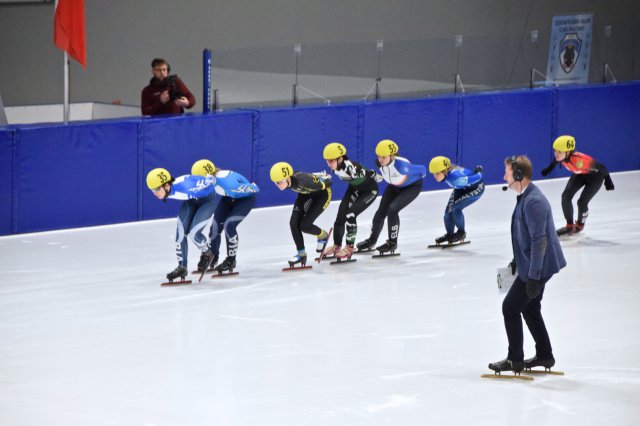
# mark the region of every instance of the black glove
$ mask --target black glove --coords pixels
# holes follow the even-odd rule
[[[515,275],[517,269],[515,259],[513,259],[508,265],[508,266],[511,270],[512,275]]]
[[[481,165],[477,165],[473,171],[475,173],[479,173],[483,171],[483,166]]]
[[[550,174],[553,169],[556,165],[557,164],[553,163],[542,170],[541,173],[542,176],[546,176]]]
[[[614,190],[615,188],[610,176],[606,176],[604,180],[604,185],[606,190],[609,191]]]
[[[528,279],[527,283],[526,284],[526,290],[527,294],[530,299],[537,298],[540,293],[540,280]]]

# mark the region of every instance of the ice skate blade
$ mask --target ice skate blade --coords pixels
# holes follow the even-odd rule
[[[547,370],[540,370],[526,369],[523,371],[527,374],[536,374],[541,375],[545,374],[554,375],[565,375],[565,373],[561,371]]]
[[[239,275],[239,272],[218,272],[212,275],[211,274],[211,278],[220,278],[232,276]]]
[[[384,252],[386,253],[382,253],[375,255],[373,255],[372,258],[384,258],[389,257],[400,256],[401,254],[402,253],[388,252]]]
[[[358,260],[356,259],[349,258],[345,259],[339,259],[330,263],[330,265],[343,264],[355,262]]]
[[[356,250],[352,253],[355,255],[356,254],[360,254],[369,253],[375,251],[374,247],[369,249],[361,250]]]
[[[492,373],[490,374],[482,374],[480,378],[500,379],[510,379],[521,380],[530,381],[534,380],[534,378],[530,376],[518,374],[506,374]]]
[[[574,233],[558,236],[559,241],[577,241],[582,240],[585,235],[583,232],[579,232],[581,233]]]
[[[448,244],[437,244],[429,245],[428,248],[439,248],[444,249],[462,245],[468,244],[472,241],[463,241],[463,242]]]
[[[191,280],[187,280],[183,279],[179,281],[172,281],[161,283],[161,286],[176,286],[183,285],[192,284],[192,282]]]
[[[322,256],[322,259],[320,259],[320,256],[315,258],[314,259],[315,262],[320,263],[321,260],[330,259],[334,259],[335,257],[335,255],[329,255],[325,256]]]
[[[202,271],[197,270],[193,270],[191,273],[192,275],[201,274],[202,274]],[[210,267],[206,272],[213,272],[215,271],[215,267]]]
[[[296,271],[311,269],[312,269],[312,266],[304,265],[302,266],[297,266],[299,267],[293,266],[292,266],[285,268],[282,269],[283,272]]]

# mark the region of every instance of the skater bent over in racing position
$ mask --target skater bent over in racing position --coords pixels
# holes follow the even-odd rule
[[[215,192],[221,196],[214,213],[214,220],[210,229],[211,250],[214,256],[213,265],[218,259],[222,232],[225,231],[227,255],[226,259],[214,269],[219,273],[236,269],[236,256],[239,242],[238,238],[237,227],[247,216],[255,204],[256,194],[260,189],[240,174],[230,170],[218,170],[213,163],[205,158],[194,163],[191,170],[192,175],[211,177],[215,184]],[[202,272],[206,266],[208,261],[206,256],[202,255],[198,267],[198,271]]]
[[[577,233],[583,230],[588,214],[588,204],[601,187],[603,182],[607,191],[614,190],[614,185],[606,167],[588,155],[575,151],[575,138],[566,134],[555,139],[553,146],[555,159],[540,173],[546,177],[559,163],[572,173],[562,195],[562,207],[567,225],[557,230],[559,236]],[[583,186],[584,188],[578,200],[578,216],[574,225],[572,200],[575,195]]]
[[[550,278],[567,265],[555,230],[552,212],[549,202],[539,188],[531,182],[532,174],[532,164],[526,156],[513,156],[505,160],[505,172],[504,179],[508,184],[508,188],[518,193],[516,205],[511,220],[511,237],[517,276],[503,302],[502,309],[508,341],[508,357],[501,361],[489,364],[489,368],[496,372],[507,371],[519,372],[526,368],[540,366],[551,368],[555,363],[548,333],[541,312],[541,304],[546,284]],[[524,361],[522,316],[535,342],[536,352],[534,357]]]
[[[333,234],[334,245],[326,249],[322,255],[327,256],[334,255],[339,259],[348,259],[352,255],[357,232],[357,216],[373,203],[378,193],[378,185],[375,178],[378,176],[374,170],[364,168],[362,165],[348,158],[346,154],[346,149],[342,144],[336,142],[328,144],[324,149],[323,156],[331,170],[343,181],[348,182],[349,186],[340,204],[334,225]],[[342,248],[342,242],[346,226],[346,245]]]
[[[299,263],[305,266],[307,258],[302,232],[317,236],[317,252],[321,253],[328,242],[328,233],[314,224],[315,219],[328,207],[331,197],[331,177],[324,172],[316,173],[294,172],[292,166],[285,162],[280,162],[273,165],[270,171],[270,178],[281,191],[288,188],[298,193],[290,219],[290,226],[293,238],[296,245],[297,253],[287,262],[292,266]]]
[[[357,244],[358,251],[371,250],[375,245],[383,227],[385,218],[387,218],[388,238],[387,243],[375,248],[381,253],[396,251],[400,223],[399,212],[417,198],[422,188],[422,180],[426,175],[426,168],[422,165],[413,165],[407,159],[397,156],[399,148],[395,142],[387,139],[379,142],[375,150],[377,155],[376,165],[380,168],[380,172],[383,178],[388,184],[382,196],[378,209],[374,215],[371,234],[369,238]]]
[[[454,188],[445,210],[444,221],[446,232],[444,236],[436,238],[436,244],[441,244],[446,243],[450,244],[462,242],[466,239],[464,214],[462,210],[475,202],[481,197],[484,192],[484,184],[482,178],[482,166],[476,166],[473,172],[463,167],[452,165],[450,160],[446,157],[442,156],[437,156],[432,159],[429,164],[429,172],[433,174],[435,180],[439,182],[445,181],[450,187]],[[457,226],[457,232],[453,231]]]
[[[169,280],[186,277],[188,273],[187,267],[188,259],[188,238],[200,249],[208,264],[213,261],[213,254],[210,249],[209,240],[203,232],[214,212],[217,203],[213,180],[208,177],[185,175],[176,178],[172,178],[169,172],[162,168],[155,168],[147,174],[147,185],[157,198],[164,201],[168,198],[183,201],[177,217],[176,244],[176,251],[178,262],[176,269],[166,275]]]

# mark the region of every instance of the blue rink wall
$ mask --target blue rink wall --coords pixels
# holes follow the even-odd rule
[[[538,89],[436,97],[432,98],[290,108],[246,109],[204,115],[158,118],[141,118],[67,124],[0,127],[0,189],[3,195],[0,205],[0,235],[109,224],[175,216],[180,203],[170,200],[166,203],[158,201],[146,187],[145,176],[154,167],[165,167],[175,176],[189,173],[192,163],[201,158],[209,158],[220,168],[235,170],[260,186],[257,206],[291,204],[296,196],[290,191],[279,191],[268,178],[271,164],[287,160],[296,170],[309,171],[329,170],[321,155],[326,143],[338,141],[346,146],[349,157],[374,168],[375,146],[380,139],[393,139],[400,147],[400,154],[414,163],[427,164],[434,155],[446,155],[455,163],[471,168],[482,163],[487,184],[501,183],[504,170],[503,159],[512,154],[527,154],[533,161],[535,178],[552,157],[551,142],[556,135],[571,134],[576,137],[578,150],[592,155],[613,171],[640,169],[640,82],[622,84]],[[333,200],[342,198],[346,185],[334,178]],[[423,190],[446,189],[428,175],[423,184]],[[565,176],[567,172],[556,168],[551,177]]]

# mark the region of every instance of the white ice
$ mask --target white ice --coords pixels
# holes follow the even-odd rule
[[[637,425],[640,411],[640,171],[614,174],[615,192],[600,191],[593,200],[584,235],[562,243],[569,265],[549,282],[542,306],[561,376],[537,376],[533,382],[481,379],[488,363],[505,358],[507,347],[495,270],[511,261],[509,225],[516,193],[489,186],[483,198],[465,211],[469,245],[446,250],[425,248],[443,232],[442,215],[450,191],[424,193],[401,213],[399,257],[377,260],[361,254],[356,263],[335,266],[325,262],[308,271],[280,272],[295,249],[288,228],[290,206],[255,210],[240,226],[239,276],[178,287],[159,287],[166,273],[174,268],[174,219],[0,238],[0,425],[94,426],[103,425],[544,425]],[[556,226],[564,225],[559,198],[567,179],[537,181],[553,205]],[[359,241],[367,236],[376,204],[360,217]],[[338,204],[333,203],[317,222],[327,229],[334,221]],[[525,329],[525,355],[534,354],[533,342]],[[199,254],[192,249],[189,263],[194,267]],[[307,236],[307,251],[312,252],[316,241]]]

